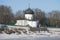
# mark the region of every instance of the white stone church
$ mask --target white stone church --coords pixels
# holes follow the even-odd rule
[[[38,27],[39,25],[39,21],[37,20],[35,20],[34,13],[32,9],[30,8],[29,8],[24,11],[25,16],[24,14],[25,19],[23,20],[17,20],[16,24],[15,25],[25,26],[32,27]]]

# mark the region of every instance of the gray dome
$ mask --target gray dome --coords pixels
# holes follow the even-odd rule
[[[34,14],[33,10],[29,8],[26,10],[25,9],[25,14]]]

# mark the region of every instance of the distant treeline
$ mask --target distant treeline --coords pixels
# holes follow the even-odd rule
[[[51,12],[46,13],[40,9],[38,8],[34,8],[36,9],[31,9],[34,11],[35,19],[38,20],[39,20],[40,24],[43,26],[55,27],[59,27],[60,23],[59,25],[60,19],[60,11],[56,10],[52,10]],[[11,7],[9,6],[0,5],[0,24],[9,24],[13,23],[11,24],[16,23],[16,20],[24,19],[24,11],[26,10],[21,11],[23,10],[19,10],[15,13],[13,13]]]

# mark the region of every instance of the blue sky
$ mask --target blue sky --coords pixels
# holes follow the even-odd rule
[[[46,13],[51,11],[54,10],[59,10],[60,12],[60,0],[0,0],[0,5],[12,6],[11,7],[14,13],[18,11],[19,10],[24,10],[28,8],[29,6],[28,4],[30,3],[30,8],[35,9],[33,8],[37,8],[41,9],[41,10],[46,12]]]

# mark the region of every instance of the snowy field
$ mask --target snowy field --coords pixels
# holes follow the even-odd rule
[[[60,40],[60,32],[54,32],[50,33],[41,31],[40,33],[37,33],[25,34],[24,33],[20,34],[15,33],[13,34],[5,34],[7,33],[0,34],[0,40],[38,40],[36,39],[40,40],[45,40],[45,38],[49,40]],[[44,39],[42,39],[42,38],[43,38]]]
[[[49,30],[49,32],[45,31],[40,31],[40,34],[39,32],[33,33],[35,32],[31,32],[27,34],[26,34],[21,31],[21,34],[15,33],[9,34],[3,33],[5,32],[1,33],[0,34],[0,40],[60,40],[60,29],[58,29],[58,30],[54,28],[55,29],[48,28]]]
[[[15,34],[7,35],[5,33],[3,37],[1,34],[0,40],[60,40],[60,37],[54,36],[50,37],[50,36],[43,35],[35,36],[30,36],[32,35],[28,36],[18,35],[13,35]]]

